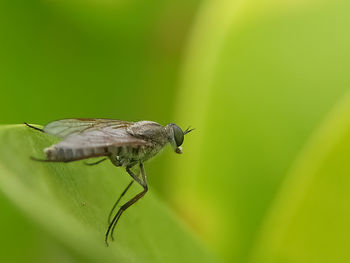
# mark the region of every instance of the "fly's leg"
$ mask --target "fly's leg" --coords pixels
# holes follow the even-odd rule
[[[36,130],[44,133],[44,130],[33,126],[25,122],[23,123],[28,127]]]
[[[145,171],[142,163],[139,164],[140,168],[142,177],[140,178],[136,177],[134,173],[129,169],[132,167],[126,167],[126,170],[132,178],[136,181],[143,187],[143,191],[139,193],[123,205],[120,208],[109,225],[105,236],[105,242],[108,247],[108,237],[111,232],[111,237],[113,241],[113,235],[114,229],[119,219],[125,210],[127,209],[135,203],[141,198],[145,195],[148,190]]]
[[[134,180],[132,180],[125,189],[119,197],[113,206],[109,214],[108,219],[108,224],[112,223],[111,222],[111,217],[116,206],[117,206],[121,199],[126,193],[131,186],[133,184]]]
[[[41,162],[56,163],[66,163],[76,161],[78,160],[53,160],[45,159],[41,159],[31,156],[30,155],[30,159],[34,161]]]
[[[55,160],[41,159],[31,156],[30,155],[30,159],[34,161],[43,162],[69,162],[67,161]]]
[[[108,159],[106,158],[104,158],[100,160],[92,163],[84,162],[85,165],[91,166],[99,164]]]
[[[34,157],[31,156],[30,159],[36,161],[40,162],[57,163],[66,163],[73,162],[81,160],[82,159],[72,159],[62,160],[58,160],[52,159],[54,160],[46,159],[41,159]],[[105,160],[107,160],[107,158],[103,158],[105,159],[100,160],[96,163],[86,164],[89,165],[94,165],[100,163]]]
[[[41,132],[45,133],[44,130],[31,125],[25,122],[24,123],[25,125],[30,128]],[[51,160],[43,159],[39,159],[34,157],[30,157],[31,160],[42,162],[52,162]]]
[[[147,192],[148,188],[146,179],[146,175],[143,164],[141,162],[139,165],[141,173],[141,180],[139,179],[141,186],[143,186],[144,190],[143,192],[144,192],[135,202],[130,205],[130,206],[136,202],[139,199]],[[111,236],[112,242],[114,239],[113,234],[117,223],[118,219],[117,219],[113,226],[111,230]],[[129,169],[128,173],[131,174],[129,173],[133,174],[133,179],[135,176]],[[140,195],[142,193],[141,191]],[[129,207],[128,205],[127,209]],[[120,213],[120,215],[119,218],[121,215]]]

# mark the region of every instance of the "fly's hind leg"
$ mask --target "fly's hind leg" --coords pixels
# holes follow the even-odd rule
[[[44,130],[31,125],[25,122],[23,123],[28,127],[41,132],[45,133]]]
[[[120,207],[120,208],[109,225],[105,236],[105,242],[108,247],[108,240],[109,234],[111,237],[113,241],[113,233],[116,225],[119,219],[123,213],[125,211],[136,202],[145,195],[148,190],[148,187],[146,178],[146,174],[142,163],[139,164],[139,165],[141,172],[141,178],[139,178],[130,170],[130,166],[126,167],[126,170],[132,178],[140,184],[143,188],[143,190],[127,202]]]
[[[133,184],[134,180],[132,180],[124,190],[119,197],[113,206],[109,214],[108,219],[108,224],[112,223],[111,222],[111,218],[114,210],[120,201],[123,196],[124,196],[131,186]]]
[[[45,133],[44,130],[31,125],[25,122],[24,123],[25,125],[30,128],[41,132],[44,133]],[[30,157],[31,160],[42,162],[50,162],[50,160],[44,159],[39,159],[34,157]]]
[[[30,159],[34,161],[41,162],[56,163],[66,163],[75,161],[77,160],[53,160],[45,159],[41,159],[31,156],[30,155]]]
[[[100,160],[95,162],[90,163],[88,162],[84,162],[85,165],[91,166],[99,164],[108,159],[109,158],[104,158]]]

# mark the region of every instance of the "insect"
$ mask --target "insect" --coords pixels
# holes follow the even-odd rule
[[[70,162],[95,157],[105,157],[94,163],[86,163],[89,165],[96,165],[108,159],[116,166],[125,168],[126,172],[132,177],[132,181],[130,182],[112,207],[108,217],[108,227],[105,236],[105,242],[108,247],[108,236],[113,240],[113,235],[115,227],[123,212],[145,195],[148,190],[146,175],[143,163],[154,156],[169,142],[176,153],[181,154],[183,150],[181,146],[184,140],[184,136],[194,129],[187,128],[184,132],[180,127],[173,123],[164,126],[152,121],[144,121],[132,122],[110,119],[63,119],[49,123],[41,129],[25,123],[28,127],[63,139],[56,144],[44,149],[47,159],[43,159],[31,158],[37,161],[48,162]],[[121,206],[115,215],[112,217],[114,211],[121,199],[135,181],[142,186],[143,190]],[[130,169],[135,166],[139,166],[140,174],[136,174]]]

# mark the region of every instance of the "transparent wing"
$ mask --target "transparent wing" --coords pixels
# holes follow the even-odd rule
[[[92,157],[102,156],[106,156],[132,148],[137,149],[141,146],[149,146],[152,144],[145,140],[136,137],[128,133],[127,130],[128,125],[122,125],[118,123],[114,125],[110,124],[108,125],[90,128],[73,132],[63,138],[63,140],[56,144],[44,150],[49,160],[54,161],[64,161],[64,162],[84,159]]]
[[[77,133],[73,133],[67,136],[60,142],[55,147],[80,148],[89,148],[108,147],[113,146],[117,147],[128,146],[135,148],[139,146],[148,145],[149,142],[139,138],[133,136],[126,131],[126,126],[121,126],[119,125],[100,127],[97,129],[88,129],[81,131]]]
[[[129,122],[111,119],[90,119],[65,119],[54,121],[48,124],[43,128],[44,132],[55,136],[60,138],[64,138],[72,134],[79,133],[90,130],[97,130],[102,129],[109,126],[113,126],[117,128],[120,127],[128,126],[132,124],[132,122]]]

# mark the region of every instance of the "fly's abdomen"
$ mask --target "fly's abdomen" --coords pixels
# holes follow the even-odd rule
[[[108,152],[102,147],[94,147],[78,148],[58,147],[52,146],[54,147],[45,148],[44,151],[47,157],[47,159],[51,161],[66,162],[84,159],[92,157],[105,156]]]

